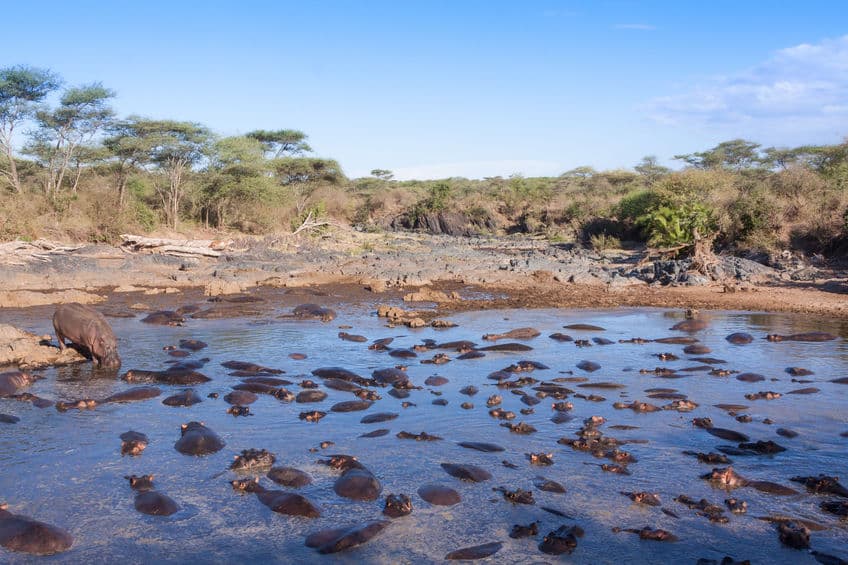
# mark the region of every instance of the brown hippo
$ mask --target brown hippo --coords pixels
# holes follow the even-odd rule
[[[90,307],[77,303],[61,304],[56,310],[52,319],[60,350],[65,350],[65,338],[87,349],[100,368],[116,369],[120,367],[121,360],[118,354],[116,338],[106,318],[99,312]]]
[[[309,303],[300,305],[294,308],[292,315],[297,318],[304,319],[316,319],[326,323],[336,318],[336,313],[331,309],[322,307],[316,304]]]
[[[121,449],[121,455],[138,456],[146,448],[149,442],[149,439],[144,433],[131,430],[120,435],[120,439],[122,440]]]
[[[153,489],[153,475],[145,475],[141,477],[134,475],[124,477],[129,480],[132,489],[137,492],[134,503],[136,510],[144,514],[159,516],[169,516],[179,511],[180,507],[173,499]]]
[[[0,397],[10,396],[14,394],[19,390],[28,386],[35,382],[36,378],[30,374],[19,371],[8,372],[0,373]]]
[[[65,551],[70,548],[73,543],[73,537],[66,531],[57,527],[20,515],[13,514],[7,510],[9,506],[5,503],[0,503],[0,544],[8,550],[36,555],[51,555]]]
[[[793,334],[789,335],[771,334],[767,336],[768,341],[776,342],[785,341],[821,342],[825,341],[829,341],[837,339],[837,336],[823,332],[806,332],[808,333]]]
[[[234,490],[255,493],[261,502],[273,511],[278,513],[295,516],[301,516],[309,518],[318,518],[321,514],[320,510],[310,501],[301,495],[277,490],[267,490],[258,483],[258,478],[244,479],[231,481]]]
[[[175,449],[183,454],[200,456],[214,453],[221,450],[225,446],[225,442],[213,431],[200,422],[193,421],[183,425],[181,429],[181,437],[175,444]]]
[[[385,506],[382,513],[392,518],[397,518],[408,515],[413,511],[413,507],[411,499],[407,495],[403,494],[397,495],[393,494],[389,494],[386,498]]]
[[[391,522],[383,520],[379,520],[348,528],[333,529],[317,532],[307,536],[305,543],[306,547],[315,548],[321,554],[327,554],[339,552],[365,543],[380,533]]]
[[[529,327],[525,327],[512,330],[504,333],[496,334],[486,334],[481,338],[488,341],[496,341],[502,339],[531,339],[540,335],[540,332],[534,328]]]

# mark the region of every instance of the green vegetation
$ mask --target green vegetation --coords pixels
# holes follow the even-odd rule
[[[94,241],[114,241],[120,233],[176,229],[187,231],[206,228],[256,234],[293,231],[305,221],[349,223],[371,232],[418,224],[418,218],[452,212],[450,224],[486,234],[529,233],[554,241],[580,241],[602,250],[635,243],[667,248],[692,243],[697,234],[726,249],[771,251],[788,248],[827,253],[840,248],[848,235],[848,144],[786,148],[764,147],[743,139],[730,140],[700,152],[676,156],[683,166],[678,172],[660,165],[655,156],[646,156],[630,170],[601,171],[580,166],[555,177],[490,177],[479,180],[452,178],[433,181],[397,181],[392,171],[376,167],[367,178],[347,179],[337,161],[315,156],[305,133],[292,129],[254,130],[243,136],[220,137],[201,124],[136,116],[117,118],[110,105],[115,93],[98,83],[68,87],[51,71],[19,65],[0,69],[0,239],[50,237]]]

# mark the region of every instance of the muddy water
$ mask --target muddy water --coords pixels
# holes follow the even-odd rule
[[[755,517],[781,515],[813,520],[828,527],[812,534],[812,549],[846,558],[847,525],[818,509],[825,497],[807,493],[789,477],[824,473],[848,478],[848,402],[848,386],[827,382],[846,375],[848,347],[843,339],[822,343],[767,343],[765,334],[822,330],[848,336],[847,329],[827,320],[771,314],[710,313],[711,326],[695,335],[727,369],[765,374],[765,382],[748,383],[695,371],[675,380],[638,372],[656,367],[682,368],[695,365],[678,345],[617,343],[631,337],[656,338],[682,334],[668,328],[681,319],[679,313],[654,310],[584,311],[555,310],[470,312],[450,318],[460,326],[449,330],[389,328],[365,309],[350,307],[329,324],[253,318],[217,321],[193,320],[180,329],[148,326],[135,319],[112,319],[126,369],[162,369],[170,358],[162,348],[185,338],[204,339],[210,346],[188,358],[211,358],[202,371],[214,380],[195,388],[204,401],[187,409],[164,406],[160,400],[181,388],[164,386],[162,397],[138,403],[105,405],[91,411],[62,413],[0,398],[0,412],[20,416],[19,424],[0,424],[0,496],[12,510],[68,529],[76,537],[72,550],[44,561],[149,563],[228,562],[284,562],[417,563],[438,561],[457,548],[497,541],[505,544],[491,561],[517,563],[568,561],[584,563],[685,562],[728,555],[758,563],[813,563],[810,554],[781,546],[774,526]],[[285,370],[283,377],[298,382],[317,367],[343,366],[364,376],[404,361],[336,337],[342,323],[370,339],[395,336],[394,347],[410,347],[428,337],[440,341],[471,339],[484,346],[480,335],[530,325],[543,333],[526,343],[535,349],[525,353],[488,353],[480,359],[433,365],[420,364],[436,351],[406,361],[412,382],[425,388],[411,393],[408,409],[386,392],[367,412],[331,413],[328,407],[353,395],[333,390],[321,404],[284,403],[263,395],[251,408],[252,416],[236,418],[226,414],[227,403],[206,397],[213,391],[223,396],[238,380],[219,364],[235,358]],[[735,469],[746,478],[772,481],[798,489],[802,494],[778,497],[743,487],[732,494],[748,502],[748,515],[730,515],[729,524],[714,524],[672,499],[682,494],[720,504],[729,496],[698,477],[713,468],[681,453],[685,450],[708,452],[729,443],[692,426],[692,418],[709,416],[715,425],[785,446],[788,451],[772,456],[732,457]],[[356,502],[338,497],[332,487],[338,473],[316,462],[324,453],[353,454],[381,480],[384,493],[410,494],[415,509],[365,546],[326,558],[303,546],[304,537],[311,532],[381,518],[382,501]],[[277,455],[277,465],[295,466],[313,476],[313,484],[299,490],[319,507],[323,516],[313,520],[274,514],[252,495],[238,495],[228,483],[239,476],[227,470],[234,455],[246,448],[266,448]],[[602,403],[573,398],[572,422],[553,424],[550,398],[545,398],[529,416],[518,413],[527,406],[508,390],[498,390],[486,376],[522,358],[550,366],[529,374],[539,380],[577,376],[627,385],[613,390],[580,389],[576,383],[561,383],[579,392],[604,396]],[[605,416],[604,435],[635,441],[622,447],[638,459],[627,477],[602,471],[599,464],[609,462],[556,443],[559,438],[574,438],[585,417]],[[28,391],[53,400],[106,396],[129,387],[120,380],[93,378],[89,365],[49,371]],[[181,504],[181,511],[167,518],[137,514],[125,475],[154,473],[156,487]],[[225,449],[208,457],[187,457],[174,450],[181,423],[201,420],[226,440]],[[661,405],[671,401],[646,398],[650,388],[673,388],[701,406],[689,413],[667,411],[645,414],[613,409],[612,402],[642,400]],[[555,558],[537,551],[542,536],[560,525],[577,523],[587,532],[572,555]],[[539,431],[529,435],[513,434],[488,415],[487,396],[501,393],[504,407]],[[463,502],[453,507],[432,506],[415,494],[420,485],[432,482],[450,486],[460,492]],[[460,482],[441,470],[441,462],[472,463],[491,471],[493,479],[479,484]],[[121,457],[119,434],[130,429],[147,433],[151,443],[140,457]],[[675,543],[642,542],[635,534],[612,532],[612,528],[665,528],[681,539]],[[635,505],[618,491],[654,491],[678,520],[653,507]],[[536,506],[510,505],[492,487],[532,489]],[[744,394],[768,389],[783,393],[813,385],[822,391],[813,395],[785,395],[777,400],[745,400]],[[558,330],[577,339],[603,336],[616,343],[581,348],[546,337]],[[513,541],[507,536],[513,524],[540,521],[538,537]],[[540,492],[531,482],[539,474],[564,484],[567,494]],[[460,441],[492,442],[505,447],[503,453],[482,453],[457,446]],[[744,404],[752,423],[740,423],[713,404]],[[793,383],[784,368],[798,365],[814,371],[810,384]],[[757,338],[751,345],[731,346],[723,337],[735,331],[748,331]],[[394,421],[368,425],[358,423],[365,413],[399,412]],[[419,442],[394,437],[400,431],[441,435],[443,441]],[[553,453],[553,466],[532,466],[524,455],[531,452]],[[299,421],[298,413],[316,408],[329,414],[317,424]],[[602,333],[562,329],[577,322],[603,326]],[[442,387],[426,387],[423,380],[437,373],[450,381]],[[597,362],[603,368],[590,374],[575,367],[582,359]],[[24,326],[47,332],[50,320],[34,317]],[[0,561],[27,562],[29,558],[0,550]],[[359,435],[378,428],[390,428],[389,435],[368,439]],[[574,519],[561,518],[540,510],[542,505],[559,509]],[[664,363],[653,354],[674,352],[681,360]],[[471,383],[481,390],[471,399],[458,391]],[[793,440],[776,435],[779,426],[799,433]],[[311,453],[323,441],[334,441],[334,446]],[[305,361],[288,358],[293,351],[307,354]],[[432,405],[436,398],[447,399],[448,406]],[[637,426],[631,430],[609,429],[614,425]],[[476,406],[469,411],[459,407],[467,400]],[[262,478],[267,488],[281,488]]]

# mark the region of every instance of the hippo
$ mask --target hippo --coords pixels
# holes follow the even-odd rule
[[[73,537],[66,531],[58,527],[38,521],[28,517],[11,513],[6,503],[0,503],[0,545],[8,550],[35,555],[53,555],[67,550],[73,545]]]
[[[380,413],[375,413],[364,416],[360,421],[360,423],[367,424],[378,423],[392,420],[398,417],[400,415],[398,413],[386,412],[378,412]]]
[[[326,416],[326,412],[315,410],[312,411],[302,412],[299,415],[299,419],[310,422],[316,422],[316,423]]]
[[[514,524],[508,536],[513,539],[522,539],[528,537],[535,537],[538,533],[538,521],[530,523],[529,525]]]
[[[803,333],[787,335],[773,334],[769,334],[766,340],[774,342],[789,341],[820,342],[829,341],[837,339],[837,336],[823,332],[806,332],[808,333]]]
[[[558,482],[548,479],[542,476],[536,476],[533,481],[533,485],[538,489],[542,491],[560,494],[566,493],[566,488]]]
[[[236,456],[228,469],[239,472],[253,472],[254,470],[267,468],[270,469],[275,462],[276,458],[273,454],[264,449],[259,450],[255,449],[242,450],[242,452]]]
[[[301,495],[277,490],[267,490],[259,484],[257,477],[253,479],[244,479],[231,481],[234,490],[246,492],[255,493],[262,503],[273,511],[281,514],[311,518],[318,518],[321,514],[320,510],[311,502]]]
[[[576,323],[572,324],[563,326],[564,329],[569,329],[579,331],[605,331],[605,328],[595,325],[583,323]]]
[[[635,503],[658,507],[662,504],[658,494],[643,491],[637,492],[627,492],[623,491],[619,493],[628,497]]]
[[[327,393],[323,391],[315,389],[308,389],[300,391],[296,396],[294,400],[298,403],[307,403],[320,402],[327,398]]]
[[[199,384],[212,380],[205,375],[194,370],[181,368],[175,366],[163,371],[132,370],[125,372],[121,379],[129,383],[155,383],[185,386]]]
[[[338,337],[343,340],[358,343],[363,343],[369,341],[365,336],[353,334],[350,334],[346,332],[339,332]]]
[[[29,386],[38,379],[34,376],[20,371],[12,371],[0,373],[0,397],[8,397],[14,395],[19,390]]]
[[[335,482],[333,488],[337,495],[353,500],[362,501],[369,501],[376,500],[382,490],[382,486],[375,476],[352,456],[342,455],[332,455],[329,460],[319,461],[332,467],[342,470],[342,474]]]
[[[434,484],[425,484],[420,487],[417,492],[422,499],[431,504],[439,506],[452,506],[459,503],[461,500],[459,493],[453,489],[442,485]]]
[[[118,403],[122,403],[142,401],[157,397],[161,395],[161,391],[158,387],[150,386],[142,386],[128,389],[124,391],[118,392],[96,402],[97,404]]]
[[[120,367],[121,361],[117,347],[117,340],[108,321],[101,313],[88,306],[77,303],[62,304],[57,308],[53,316],[53,325],[61,351],[65,349],[65,339],[88,350],[98,367],[108,369],[116,369]]]
[[[688,355],[705,355],[710,353],[713,351],[708,347],[701,344],[691,344],[684,347],[683,352]]]
[[[312,483],[311,477],[307,474],[299,469],[288,467],[272,467],[268,472],[266,476],[275,483],[291,488],[300,488],[308,485]]]
[[[187,407],[202,402],[202,400],[196,392],[192,389],[186,389],[179,393],[168,397],[163,400],[161,404],[174,407]]]
[[[578,368],[587,372],[593,372],[599,370],[602,366],[596,362],[584,360],[577,364],[577,368]]]
[[[120,439],[122,440],[121,449],[121,455],[138,456],[147,447],[149,440],[147,436],[143,433],[130,430],[121,434]]]
[[[795,549],[809,549],[810,545],[810,529],[800,522],[793,520],[778,523],[778,536],[781,543]]]
[[[534,328],[530,327],[525,327],[508,331],[508,332],[497,334],[486,334],[481,338],[488,341],[497,341],[501,339],[520,339],[525,340],[534,338],[540,335],[540,332]]]
[[[185,455],[192,455],[199,456],[211,454],[221,450],[226,444],[215,432],[208,428],[201,422],[192,421],[181,426],[181,437],[175,444],[175,449]]]
[[[412,439],[418,441],[438,441],[443,439],[438,436],[429,434],[426,432],[422,432],[418,434],[414,434],[406,431],[401,431],[396,434],[396,437],[400,439]]]
[[[153,475],[147,475],[140,477],[132,475],[126,477],[130,482],[131,488],[137,492],[134,503],[136,510],[144,514],[158,516],[169,516],[179,511],[180,507],[173,499],[157,491],[153,490]]]
[[[732,344],[737,345],[743,345],[750,344],[754,340],[753,336],[747,333],[743,332],[737,332],[726,336],[725,340]]]
[[[559,342],[574,342],[573,338],[570,335],[557,332],[548,336],[549,338]]]
[[[336,412],[348,412],[366,410],[374,403],[366,400],[359,400],[357,401],[344,401],[336,403],[331,407],[331,411]]]
[[[302,304],[294,308],[292,312],[292,317],[303,319],[312,319],[319,320],[323,322],[329,322],[336,318],[336,312],[331,309],[319,306],[319,305],[311,303]]]
[[[822,493],[831,494],[842,497],[848,498],[848,490],[838,482],[838,477],[832,477],[821,474],[816,477],[809,476],[805,477],[801,476],[797,476],[790,479],[791,481],[800,483],[805,485],[810,492],[817,493]]]
[[[530,346],[518,343],[505,343],[501,344],[496,344],[478,348],[477,350],[469,352],[459,357],[465,359],[469,359],[482,357],[485,355],[480,352],[526,352],[534,350]]]
[[[617,532],[621,531],[625,532],[639,534],[640,539],[647,540],[659,541],[674,542],[678,540],[676,536],[666,530],[660,529],[653,529],[647,526],[640,529],[626,529],[614,528],[613,531]]]
[[[482,442],[459,442],[458,445],[465,448],[483,452],[487,453],[500,452],[505,451],[505,448],[495,444]]]
[[[347,528],[333,529],[317,532],[308,536],[305,541],[305,546],[316,549],[321,554],[328,554],[335,553],[364,544],[383,531],[391,521],[379,520]]]
[[[475,546],[462,548],[449,553],[443,558],[446,560],[471,560],[482,559],[494,555],[502,548],[503,544],[500,542],[492,542]]]
[[[16,416],[2,413],[0,413],[0,423],[14,424],[20,421],[20,418]]]
[[[224,401],[232,405],[239,405],[243,406],[252,404],[258,400],[258,396],[253,392],[246,390],[234,390],[223,397]]]
[[[265,367],[254,363],[234,360],[230,360],[220,364],[224,367],[232,370],[246,372],[244,373],[263,374],[273,375],[283,373],[282,370]]]
[[[185,324],[185,319],[183,315],[174,311],[162,310],[164,311],[157,311],[150,314],[140,321],[144,323],[156,325],[181,326]]]
[[[397,518],[408,515],[413,511],[413,506],[410,497],[404,494],[397,495],[393,494],[389,494],[386,498],[383,514],[392,518]]]
[[[487,471],[474,465],[465,464],[441,463],[441,467],[450,475],[461,480],[471,482],[482,482],[491,479],[492,475]]]
[[[735,514],[743,514],[747,513],[747,502],[736,498],[729,498],[724,500],[725,504],[730,511]]]
[[[538,547],[541,552],[551,555],[560,555],[564,553],[572,554],[578,543],[577,538],[582,537],[584,533],[581,527],[575,525],[570,527],[564,525],[548,533]]]

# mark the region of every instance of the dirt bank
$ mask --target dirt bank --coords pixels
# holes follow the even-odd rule
[[[401,302],[404,295],[425,289],[425,293],[411,298],[439,297],[438,301],[410,302],[411,307],[423,306],[447,313],[460,310],[523,307],[612,308],[622,306],[690,307],[713,309],[801,312],[848,318],[844,274],[796,261],[768,266],[734,257],[721,257],[707,275],[689,270],[686,261],[650,261],[639,251],[592,252],[575,246],[554,244],[532,238],[457,238],[411,234],[369,234],[341,230],[321,238],[282,240],[260,239],[242,241],[219,257],[179,257],[165,254],[135,253],[104,245],[91,245],[26,261],[17,260],[0,268],[0,307],[17,308],[65,302],[105,302],[101,307],[138,305],[138,309],[242,293],[259,294],[279,289],[319,288],[316,294],[341,301]],[[427,295],[427,289],[445,292]],[[450,297],[455,290],[461,299]]]

